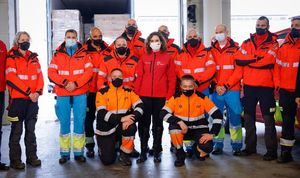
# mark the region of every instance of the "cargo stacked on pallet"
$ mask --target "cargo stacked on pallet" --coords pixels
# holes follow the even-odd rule
[[[103,38],[107,43],[111,44],[114,40],[115,39],[123,33],[128,20],[130,17],[130,15],[128,14],[95,14],[94,17],[94,22],[95,26],[100,28],[102,30],[103,34]]]
[[[58,46],[64,41],[65,31],[69,29],[75,29],[78,33],[78,38],[82,43],[84,37],[83,33],[83,29],[82,18],[79,10],[53,10],[52,13],[52,50],[55,51]]]

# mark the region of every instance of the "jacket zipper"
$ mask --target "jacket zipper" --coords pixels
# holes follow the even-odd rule
[[[189,123],[190,113],[190,97],[188,97],[188,121]]]
[[[154,84],[153,85],[154,79],[154,68],[156,57],[156,53],[154,53],[154,58],[151,68],[152,68],[151,72],[152,70],[152,91],[151,96],[153,96],[153,92]]]
[[[116,97],[117,101],[116,104],[117,102],[116,106],[117,104],[116,114],[118,114],[118,91],[117,93],[118,88],[116,88]]]

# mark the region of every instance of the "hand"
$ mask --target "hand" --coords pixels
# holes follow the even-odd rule
[[[131,115],[123,116],[121,119],[122,124],[123,123],[126,122],[135,121],[134,115],[133,114],[129,114]]]
[[[74,91],[76,88],[76,86],[74,82],[68,82],[68,83],[65,88],[67,90],[70,92]]]
[[[223,86],[217,86],[216,88],[216,92],[219,93],[217,94],[221,96],[222,95],[226,92],[226,88]]]
[[[35,92],[36,93],[30,93],[30,95],[29,96],[32,102],[37,102],[40,95],[39,94]]]
[[[300,107],[300,97],[297,97],[295,100],[296,104],[297,102],[298,107]]]
[[[213,135],[211,134],[203,134],[201,138],[199,140],[200,144],[205,144],[209,141],[213,140]]]
[[[188,128],[186,124],[182,121],[179,121],[177,124],[179,125],[182,131],[182,134],[186,134],[188,130]]]
[[[122,130],[127,130],[129,126],[133,124],[134,122],[134,121],[130,119],[130,120],[127,121],[122,123]]]

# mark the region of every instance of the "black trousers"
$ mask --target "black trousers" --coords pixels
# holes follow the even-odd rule
[[[19,141],[20,143],[21,136],[23,132],[23,121],[25,124],[25,138],[24,138],[26,150],[26,154],[27,160],[33,159],[37,158],[36,151],[37,153],[37,147],[35,131],[35,127],[37,119],[38,109],[39,109],[37,101],[36,103],[35,103],[30,100],[22,99],[13,99],[9,108],[8,115],[10,117],[18,118],[19,121],[13,121],[11,127],[11,131],[9,139],[9,155],[11,163],[18,161],[21,161],[21,156],[22,152],[21,147]]]
[[[252,152],[256,152],[257,138],[255,121],[256,123],[256,106],[258,102],[259,102],[263,117],[265,126],[265,136],[264,134],[265,144],[268,152],[277,153],[277,138],[275,124],[274,116],[275,108],[274,89],[269,87],[256,87],[244,85],[244,111],[245,115],[244,116],[245,122],[246,136],[245,138],[246,150]]]
[[[139,121],[138,126],[138,131],[141,142],[141,151],[142,153],[146,153],[148,148],[148,142],[150,135],[149,130],[150,132],[151,119],[151,115],[152,117],[152,126],[153,142],[153,146],[154,154],[159,154],[162,150],[162,143],[163,125],[163,121],[159,116],[159,114],[161,110],[165,104],[166,99],[164,98],[145,97],[141,97],[142,102],[143,100],[145,110],[141,120]]]
[[[86,114],[85,125],[86,144],[85,147],[89,150],[93,150],[95,146],[94,137],[94,129],[93,124],[94,124],[96,108],[95,103],[96,97],[96,93],[89,93],[87,97],[87,107],[88,109]]]
[[[3,115],[5,107],[5,92],[3,91],[4,92],[0,92],[0,163],[1,161],[1,150],[2,134],[2,123]]]
[[[99,149],[99,153],[101,162],[105,165],[109,165],[114,163],[117,157],[117,149],[115,148],[120,147],[116,144],[119,143],[122,141],[122,136],[128,137],[129,136],[134,136],[136,132],[137,129],[135,124],[131,124],[126,130],[122,130],[122,128],[120,124],[115,132],[109,135],[105,136],[96,135],[97,143]]]
[[[297,111],[297,105],[295,101],[296,96],[296,92],[290,92],[282,89],[281,88],[279,92],[280,96],[279,104],[282,109],[281,113],[282,113],[283,120],[282,127],[282,135],[280,140],[281,148],[282,146],[282,151],[287,151],[291,152],[293,146],[295,141],[295,129],[294,131],[295,118]]]

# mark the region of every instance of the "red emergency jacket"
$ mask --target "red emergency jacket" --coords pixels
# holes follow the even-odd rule
[[[175,68],[174,63],[170,56],[165,52],[158,51],[160,52],[152,52],[149,54],[147,53],[143,54],[139,61],[136,71],[135,91],[139,96],[152,97],[163,97],[170,98],[174,94],[175,90],[176,79]]]
[[[30,93],[34,93],[36,92],[42,95],[43,91],[44,82],[40,64],[36,54],[28,50],[24,56],[20,53],[17,47],[13,47],[8,53],[6,64],[6,80],[8,87],[9,94],[12,99],[17,98],[30,99],[29,97]]]

